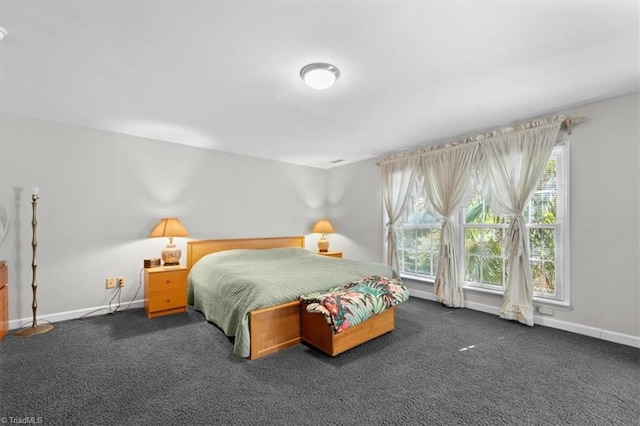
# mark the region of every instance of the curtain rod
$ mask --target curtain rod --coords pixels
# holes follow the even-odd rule
[[[533,128],[560,122],[560,127],[566,130],[567,135],[571,135],[573,130],[573,126],[585,120],[585,116],[577,116],[569,117],[562,115],[557,116],[553,116],[520,123],[513,126],[506,126],[501,128],[497,128],[482,134],[471,136],[459,141],[449,142],[443,145],[430,145],[424,146],[408,151],[399,152],[383,158],[375,163],[379,166],[384,163],[418,155],[421,155],[434,150],[455,148],[468,143],[477,142],[496,137],[511,131],[526,130]]]
[[[566,131],[568,135],[572,135],[572,125],[577,124],[578,124],[584,120],[585,120],[585,116],[575,116],[573,117],[567,117],[562,123],[561,127],[567,128],[566,129]]]

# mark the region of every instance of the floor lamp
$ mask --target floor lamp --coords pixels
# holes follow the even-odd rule
[[[37,263],[36,255],[37,247],[37,240],[36,236],[37,224],[37,218],[36,211],[39,197],[38,196],[38,188],[34,187],[32,190],[32,266],[32,306],[33,318],[31,327],[22,329],[15,333],[18,336],[28,337],[29,336],[45,333],[53,329],[53,325],[48,324],[44,325],[37,325],[37,300],[36,296],[37,290],[37,279],[36,281]]]

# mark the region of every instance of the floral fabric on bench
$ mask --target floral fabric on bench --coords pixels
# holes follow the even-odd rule
[[[307,311],[311,313],[320,313],[324,315],[334,334],[338,334],[348,328],[366,320],[374,315],[378,314],[389,308],[407,300],[409,296],[409,291],[403,284],[400,278],[389,279],[381,276],[368,276],[363,278],[335,288],[323,293],[317,292],[301,296],[300,300],[308,303]]]

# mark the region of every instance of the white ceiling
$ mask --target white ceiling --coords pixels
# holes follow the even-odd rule
[[[639,50],[639,2],[545,1],[386,2],[382,1],[250,1],[235,2],[191,1],[0,1],[0,25],[9,31],[0,45],[0,111],[7,113],[321,168],[333,167],[331,161],[342,159],[344,164],[540,115],[573,106],[639,91],[640,79]],[[321,92],[307,88],[299,76],[300,69],[310,62],[328,62],[338,67],[341,75],[334,88]]]

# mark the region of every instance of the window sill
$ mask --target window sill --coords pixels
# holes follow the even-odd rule
[[[546,306],[551,307],[555,309],[566,311],[570,310],[570,302],[544,298],[533,296],[533,306]],[[503,291],[469,285],[463,285],[463,290],[487,294],[491,294],[499,297],[503,297]]]
[[[416,275],[408,273],[402,272],[400,275],[402,279],[409,279],[411,280],[433,285],[435,280],[434,278],[430,278],[426,277],[423,275]]]
[[[545,306],[564,311],[570,311],[570,303],[566,301],[562,301],[537,297],[534,296],[533,301],[534,307],[541,306]],[[463,290],[480,293],[493,295],[502,298],[503,296],[503,291],[487,288],[469,285],[463,285]],[[429,278],[424,276],[407,273],[401,273],[401,278],[433,285],[435,280],[434,278]]]

